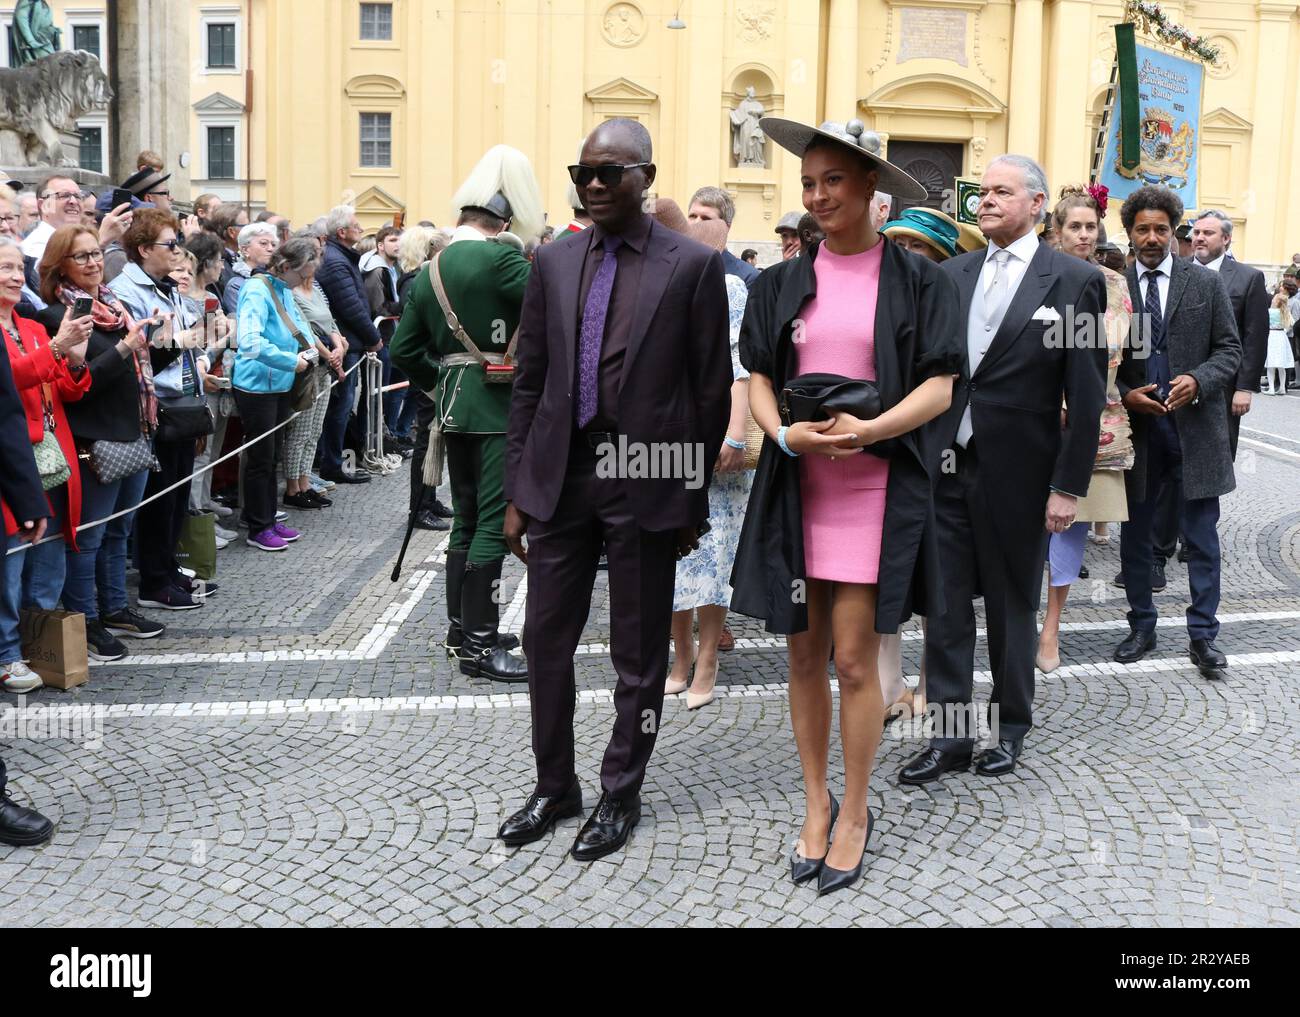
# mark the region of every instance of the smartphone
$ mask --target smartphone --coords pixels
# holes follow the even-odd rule
[[[209,377],[213,377],[218,387],[225,390],[229,390],[232,389],[232,383],[229,377],[209,375]]]
[[[89,297],[79,297],[74,302],[72,313],[74,320],[91,314],[93,307],[93,299]]]
[[[123,188],[114,188],[112,198],[111,209],[115,209],[124,204],[131,204],[133,196],[131,191]]]
[[[319,358],[319,351],[314,347],[309,347],[302,351],[302,354],[309,363],[315,363]]]

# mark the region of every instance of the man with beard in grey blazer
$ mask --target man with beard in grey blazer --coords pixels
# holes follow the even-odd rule
[[[1121,557],[1131,633],[1116,649],[1117,662],[1134,663],[1155,648],[1157,613],[1151,596],[1152,524],[1158,490],[1163,480],[1181,480],[1181,519],[1189,555],[1188,572],[1192,601],[1187,613],[1190,658],[1207,678],[1219,677],[1228,660],[1214,644],[1220,626],[1216,616],[1220,598],[1219,497],[1235,489],[1226,402],[1235,390],[1242,354],[1230,297],[1221,276],[1197,264],[1173,256],[1174,229],[1183,214],[1182,202],[1170,189],[1160,186],[1143,186],[1127,198],[1120,218],[1137,253],[1137,263],[1125,273],[1140,335],[1126,348],[1116,380],[1132,423],[1136,464],[1126,475],[1130,518],[1121,526]]]

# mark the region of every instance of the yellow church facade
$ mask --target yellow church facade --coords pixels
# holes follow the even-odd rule
[[[534,162],[553,224],[568,221],[566,170],[584,134],[607,117],[630,116],[647,125],[655,142],[656,192],[684,203],[700,185],[722,185],[736,198],[732,246],[768,247],[782,213],[802,210],[798,162],[769,141],[746,147],[733,134],[733,114],[751,90],[763,112],[813,122],[858,118],[882,136],[888,156],[923,182],[937,205],[956,176],[977,177],[996,154],[1013,150],[1041,160],[1053,188],[1087,179],[1115,53],[1111,26],[1122,18],[1123,4],[1071,0],[390,0],[233,0],[225,4],[191,0],[189,195],[210,191],[305,222],[348,200],[372,229],[404,209],[408,221],[450,222],[454,188],[488,146],[504,141],[525,151]],[[1300,235],[1300,0],[1186,0],[1161,4],[1167,15],[1220,48],[1223,57],[1205,75],[1200,160],[1200,208],[1220,208],[1235,220],[1237,257],[1263,266],[1288,262]],[[56,17],[86,19],[103,3],[55,0]],[[1115,201],[1107,225],[1121,235]]]

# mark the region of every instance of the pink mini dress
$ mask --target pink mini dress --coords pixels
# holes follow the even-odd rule
[[[864,452],[838,460],[810,452],[799,458],[805,573],[808,578],[866,584],[878,583],[889,461]],[[883,236],[872,249],[855,255],[836,255],[820,244],[814,263],[817,291],[800,314],[803,324],[802,341],[795,344],[798,374],[829,373],[875,382],[874,325],[884,242]]]

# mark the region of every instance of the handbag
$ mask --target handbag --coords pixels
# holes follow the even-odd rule
[[[747,416],[745,437],[744,439],[745,445],[743,461],[743,469],[751,470],[757,467],[766,435],[751,413]]]
[[[47,429],[44,433],[42,441],[33,446],[34,457],[40,476],[43,489],[48,491],[59,486],[67,481],[71,475],[70,467],[54,433]]]
[[[292,410],[299,413],[311,407],[316,398],[315,376],[310,368],[306,370],[296,373],[290,391],[290,402]],[[266,287],[272,303],[282,323],[299,345],[299,353],[314,348],[311,343],[296,326],[281,302],[269,275],[262,274],[251,277],[252,280],[261,280]]]
[[[52,396],[48,382],[41,385],[44,426],[42,440],[33,446],[34,459],[40,476],[43,489],[49,491],[66,482],[71,477],[71,469],[56,436]]]
[[[129,443],[101,439],[93,442],[90,448],[89,463],[101,484],[108,485],[135,474],[146,468],[156,472],[162,469],[154,454],[151,439],[143,435]]]
[[[847,412],[864,421],[879,417],[884,407],[876,382],[823,373],[809,373],[790,379],[780,394],[779,407],[784,423],[788,426],[796,422],[828,419],[836,412]],[[882,458],[889,458],[897,446],[895,438],[864,446],[864,450]]]
[[[186,395],[177,397],[159,397],[157,439],[166,442],[177,442],[192,441],[214,433],[215,427],[212,411],[205,396],[195,395]]]
[[[197,579],[209,581],[216,577],[217,565],[215,526],[216,516],[210,512],[197,515],[186,514],[182,523],[176,547],[176,558],[180,564],[195,571]]]

